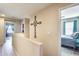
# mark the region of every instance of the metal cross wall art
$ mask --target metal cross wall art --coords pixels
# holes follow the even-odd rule
[[[36,38],[37,37],[36,32],[36,27],[37,25],[43,23],[41,21],[37,22],[36,17],[37,16],[34,16],[34,20],[32,24],[31,22],[31,25],[34,25],[34,38]]]

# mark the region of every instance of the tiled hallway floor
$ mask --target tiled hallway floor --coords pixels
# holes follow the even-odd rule
[[[71,49],[64,47],[62,47],[61,50],[61,56],[79,56],[79,51],[73,50],[75,49]]]
[[[0,56],[13,56],[13,52],[12,45],[12,37],[7,37],[5,42],[3,46],[1,47],[0,48]]]

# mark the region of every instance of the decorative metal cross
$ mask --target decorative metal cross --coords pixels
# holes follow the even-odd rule
[[[41,24],[42,22],[41,21],[37,22],[36,17],[37,16],[34,16],[34,20],[32,24],[31,22],[31,25],[34,25],[34,38],[36,38],[37,37],[36,32],[36,28],[37,24]]]

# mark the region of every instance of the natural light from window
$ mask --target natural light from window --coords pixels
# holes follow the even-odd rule
[[[65,33],[66,35],[70,35],[74,33],[73,32],[74,22],[66,22],[65,27]]]

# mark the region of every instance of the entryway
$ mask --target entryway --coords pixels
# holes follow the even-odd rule
[[[76,48],[79,48],[79,24],[78,26],[79,22],[79,13],[78,15],[79,11],[78,8],[79,10],[79,4],[71,4],[73,5],[66,6],[66,9],[65,7],[60,10],[61,16],[61,55],[64,56],[79,56],[79,50],[76,50]]]

